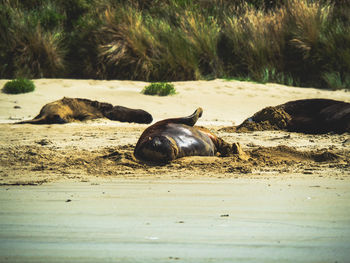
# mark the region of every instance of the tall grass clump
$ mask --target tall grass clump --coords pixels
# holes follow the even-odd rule
[[[216,20],[212,17],[208,18],[204,14],[196,12],[192,10],[185,10],[180,6],[176,6],[172,9],[177,11],[169,19],[169,17],[158,20],[154,31],[157,36],[160,55],[158,61],[158,65],[160,65],[159,76],[166,80],[182,80],[199,79],[208,76],[216,77],[221,75],[222,72],[221,63],[217,55],[217,44],[219,33],[219,27]]]
[[[266,72],[272,71],[277,72],[283,72],[284,68],[282,54],[284,46],[284,41],[282,31],[282,24],[283,14],[278,10],[272,13],[250,7],[249,5],[245,4],[242,9],[240,16],[233,14],[227,16],[224,21],[223,33],[220,42],[219,47],[221,50],[221,57],[225,64],[226,74],[246,76],[258,81],[269,81],[264,79],[266,76]]]
[[[1,72],[3,77],[16,77],[16,76],[33,78],[44,77],[51,77],[60,76],[64,67],[64,49],[62,45],[62,30],[57,24],[60,17],[56,16],[53,10],[49,11],[50,7],[47,7],[45,13],[41,10],[36,10],[30,11],[19,8],[18,3],[10,4],[10,1],[5,1],[6,4],[1,5],[0,10],[0,55],[3,62],[1,66]]]
[[[219,55],[223,61],[226,75],[243,76],[262,82],[271,81],[291,85],[315,86],[331,88],[330,79],[328,72],[339,72],[341,81],[346,79],[350,69],[349,64],[350,47],[349,36],[349,26],[332,17],[334,10],[332,4],[305,0],[289,0],[271,10],[252,8],[252,5],[245,4],[241,7],[239,16],[235,13],[227,15],[223,21],[223,29],[218,47],[220,51]]]
[[[201,74],[199,67],[199,61],[196,54],[191,47],[191,44],[184,31],[171,25],[168,20],[164,19],[158,22],[156,30],[161,44],[159,46],[161,56],[159,57],[158,62],[159,67],[158,76],[155,80],[160,80],[164,81],[169,80],[194,80],[200,78]]]
[[[105,78],[99,72],[97,65],[98,65],[98,58],[99,50],[98,46],[101,41],[100,38],[104,36],[99,36],[96,32],[101,27],[102,23],[98,12],[101,11],[95,9],[88,12],[81,16],[74,22],[74,30],[66,31],[65,38],[65,44],[69,47],[66,54],[65,59],[67,71],[66,72],[68,77],[77,78]]]
[[[210,18],[190,10],[186,10],[174,1],[171,16],[160,16],[155,18],[151,15],[154,10],[142,11],[130,6],[107,10],[104,15],[104,25],[101,29],[100,34],[105,36],[104,42],[99,45],[99,54],[101,69],[101,76],[109,78],[113,77],[151,80],[178,80],[197,79],[204,75],[210,75],[219,76],[221,72],[220,62],[218,58],[216,49],[219,32],[219,27],[214,18]],[[158,10],[162,15],[165,10]]]
[[[319,62],[321,61],[323,56],[320,52],[320,48],[321,42],[329,28],[329,18],[331,10],[331,6],[327,5],[323,5],[319,2],[300,1],[290,0],[287,5],[283,10],[284,18],[282,22],[284,26],[284,34],[287,45],[284,51],[284,60],[286,64],[286,68],[294,75],[298,76],[304,85],[312,85],[312,83],[319,79],[325,65]]]
[[[183,17],[180,22],[180,27],[183,31],[190,44],[190,46],[198,59],[198,65],[202,76],[211,75],[216,77],[222,74],[221,63],[217,55],[217,45],[219,37],[220,28],[215,18],[213,17],[207,17],[205,14],[185,11]]]
[[[106,10],[104,15],[105,23],[101,29],[100,34],[105,36],[104,42],[99,45],[99,57],[101,69],[100,70],[101,77],[108,78],[113,78],[117,76],[119,78],[141,79],[148,80],[155,69],[153,60],[157,58],[158,54],[156,39],[148,27],[149,21],[143,16],[142,12],[131,7],[123,7],[119,9]]]
[[[288,2],[284,23],[286,25],[285,34],[288,44],[285,54],[285,60],[288,68],[293,74],[298,76],[304,85],[323,87],[333,89],[340,86],[335,82],[342,82],[342,87],[350,87],[345,84],[349,78],[350,66],[350,31],[349,24],[343,19],[336,17],[335,4],[316,2],[298,1],[294,0]],[[350,8],[348,7],[348,18],[350,15]]]

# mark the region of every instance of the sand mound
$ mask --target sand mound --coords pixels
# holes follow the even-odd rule
[[[292,119],[290,115],[281,108],[275,107],[268,107],[256,113],[250,118],[246,120],[240,125],[236,128],[236,132],[258,131],[269,130],[285,130],[288,126],[289,121]]]
[[[262,110],[256,113],[250,118],[246,119],[243,123],[238,126],[229,127],[225,127],[221,129],[221,131],[228,132],[243,132],[254,131],[277,130],[287,130],[288,125],[291,119],[292,119],[290,115],[285,111],[281,108],[277,107],[267,107]]]

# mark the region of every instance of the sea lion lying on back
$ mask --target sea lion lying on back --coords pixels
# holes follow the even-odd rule
[[[146,111],[139,109],[132,109],[120,106],[113,106],[112,104],[85,99],[77,98],[70,98],[64,97],[63,99],[49,103],[43,106],[39,114],[32,120],[18,122],[18,124],[23,124],[27,123],[32,124],[52,124],[56,123],[61,124],[76,121],[82,121],[105,117],[111,120],[115,120],[123,122],[150,123],[153,121],[152,116]]]
[[[256,113],[251,117],[247,119],[240,125],[236,127],[236,131],[269,130],[284,130],[292,132],[297,132],[315,134],[319,134],[331,132],[339,133],[350,132],[350,103],[327,99],[305,99],[301,100],[292,101],[273,107],[268,107]]]
[[[193,127],[202,114],[203,110],[199,107],[193,114],[187,117],[168,119],[160,121],[147,128],[142,134],[137,143],[134,151],[134,155],[137,159],[159,163],[166,163],[178,158],[186,156],[212,156],[219,152],[222,156],[226,156],[237,153],[237,144],[232,146],[216,136],[207,129],[199,127]]]

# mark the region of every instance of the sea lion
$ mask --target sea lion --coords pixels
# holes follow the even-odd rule
[[[142,109],[132,109],[120,106],[114,106],[108,103],[89,100],[90,99],[74,98],[70,98],[64,97],[63,99],[52,102],[43,106],[39,114],[34,119],[25,121],[17,122],[17,124],[55,124],[53,123],[61,124],[76,121],[82,121],[105,117],[111,120],[115,120],[123,122],[150,123],[153,121],[152,115]]]
[[[213,134],[208,129],[200,127],[193,127],[197,121],[202,115],[203,111],[202,108],[198,108],[192,115],[186,117],[167,119],[160,121],[147,128],[142,134],[138,141],[134,150],[134,155],[138,160],[149,161],[156,163],[167,163],[177,158],[188,156],[214,156],[217,152],[222,156],[227,156],[238,152],[237,143],[233,146],[227,143]]]
[[[296,132],[314,134],[321,134],[330,132],[339,133],[350,132],[350,103],[328,99],[305,99],[301,100],[292,101],[273,107],[267,107],[256,113],[251,117],[246,120],[236,128],[237,131],[262,130],[284,130],[292,132]]]

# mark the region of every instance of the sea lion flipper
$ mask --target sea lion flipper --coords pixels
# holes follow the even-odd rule
[[[230,144],[223,140],[222,138],[216,136],[211,138],[215,146],[217,153],[219,153],[221,157],[235,156],[239,156],[239,158],[244,159],[248,159],[248,157],[246,153],[243,150],[240,144],[241,143],[236,143]]]
[[[22,121],[16,122],[13,124],[45,124],[44,120],[45,122],[45,119],[43,118],[39,119],[35,119]]]
[[[50,116],[49,118],[46,116],[38,118],[35,118],[31,120],[29,120],[17,122],[14,124],[62,124],[67,123],[67,121],[59,116],[60,115],[52,115],[54,116]]]
[[[203,114],[203,110],[200,106],[199,108],[197,108],[195,112],[190,116],[189,123],[188,125],[193,126],[194,126],[194,125],[202,115]]]
[[[190,126],[194,126],[195,124],[202,115],[203,111],[204,110],[200,107],[196,109],[194,113],[186,117],[171,119],[165,120],[168,122],[173,123],[184,124]]]

